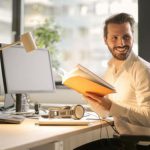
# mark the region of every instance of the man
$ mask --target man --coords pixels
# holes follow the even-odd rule
[[[89,103],[95,112],[101,116],[101,112],[100,108],[102,107],[112,116],[113,116],[118,130],[121,132],[120,127],[122,128],[124,126],[123,131],[125,128],[125,134],[129,130],[130,126],[135,125],[136,129],[132,131],[134,135],[137,131],[139,126],[147,127],[145,131],[150,133],[150,75],[149,70],[147,66],[143,63],[142,59],[135,55],[132,50],[134,39],[133,35],[134,33],[134,19],[128,14],[124,13],[120,13],[109,18],[105,21],[104,32],[104,39],[107,46],[113,57],[108,64],[108,68],[104,76],[104,79],[115,87],[117,93],[110,94],[104,97],[100,95],[88,92],[85,96],[85,100]]]

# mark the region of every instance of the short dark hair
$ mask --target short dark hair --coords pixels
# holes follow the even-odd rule
[[[113,23],[118,24],[122,24],[128,22],[130,25],[133,33],[134,31],[134,25],[135,21],[133,17],[129,14],[125,13],[121,13],[114,15],[109,18],[105,21],[104,28],[104,37],[107,37],[108,31],[107,32],[108,24]]]

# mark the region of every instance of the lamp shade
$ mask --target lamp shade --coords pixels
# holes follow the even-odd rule
[[[22,34],[20,38],[20,40],[23,44],[23,45],[27,52],[29,52],[33,50],[37,49],[37,47],[33,38],[31,32],[27,32],[27,33]]]
[[[0,47],[0,50],[2,50],[10,47],[20,43],[23,43],[24,49],[25,47],[26,52],[30,52],[37,49],[37,47],[33,38],[31,32],[27,32],[27,33],[22,34],[20,38],[20,40],[10,44],[6,45],[2,47]]]

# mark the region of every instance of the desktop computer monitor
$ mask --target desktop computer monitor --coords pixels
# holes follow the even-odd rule
[[[49,52],[47,49],[38,49],[32,52],[28,53],[27,54],[25,50],[23,47],[19,46],[13,46],[15,47],[8,48],[1,52],[1,65],[3,78],[4,88],[5,95],[9,95],[16,94],[16,104],[17,102],[17,96],[21,97],[20,96],[25,93],[31,93],[50,92],[54,91],[55,87],[55,85],[53,79],[51,63]],[[6,98],[4,104],[10,103],[6,96]]]

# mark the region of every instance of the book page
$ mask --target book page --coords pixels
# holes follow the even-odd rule
[[[90,78],[89,79],[91,78],[91,80],[97,83],[103,84],[103,85],[108,87],[112,89],[114,89],[114,87],[110,84],[104,80],[94,73],[92,72],[88,69],[84,67],[79,64],[78,67],[78,68],[88,74]]]
[[[77,68],[75,68],[70,72],[63,77],[62,82],[63,84],[65,80],[69,78],[74,76],[78,76],[85,77],[85,78],[90,80],[94,82],[102,85],[109,88],[114,90],[114,87],[108,83],[98,76],[86,68],[82,66],[80,64],[75,67]]]
[[[72,89],[73,89],[78,92],[84,95],[87,93],[85,92],[89,92],[96,93],[102,96],[109,94],[114,92],[114,90],[105,86],[101,84],[99,84],[90,80],[85,78],[86,77],[76,76],[72,76],[74,77],[69,77],[69,78],[65,80],[63,84]]]

